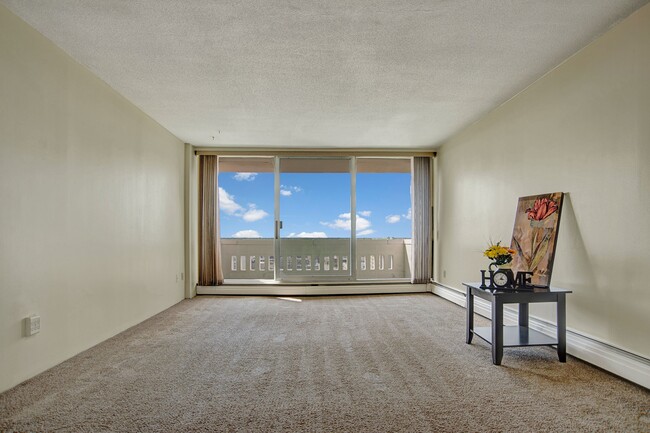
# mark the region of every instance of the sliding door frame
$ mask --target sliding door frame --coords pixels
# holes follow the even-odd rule
[[[276,278],[273,282],[269,281],[233,283],[231,279],[226,286],[197,286],[197,279],[197,228],[197,197],[198,155],[207,155],[242,157],[266,157],[289,156],[317,157],[340,156],[365,157],[409,158],[415,156],[431,156],[431,163],[434,168],[432,172],[432,195],[435,191],[434,180],[437,175],[435,168],[436,152],[413,149],[390,150],[384,149],[352,149],[343,151],[336,149],[293,150],[289,149],[251,148],[246,149],[231,147],[218,148],[194,146],[186,142],[185,155],[185,190],[187,194],[185,205],[185,226],[186,238],[185,261],[185,275],[180,277],[185,280],[186,297],[192,297],[197,294],[254,294],[269,295],[292,294],[377,293],[418,292],[427,291],[426,285],[408,283],[402,280],[357,280],[357,262],[356,227],[354,231],[354,240],[352,244],[351,257],[352,274],[356,280],[347,282],[335,282],[315,281],[310,284],[292,283],[279,283]],[[432,236],[436,233],[437,218],[433,212]],[[434,251],[431,266],[436,270],[436,255]],[[435,236],[431,237],[431,243],[435,245]],[[279,215],[274,215],[274,221],[277,221]],[[352,218],[354,225],[356,225],[356,218]],[[276,261],[274,276],[278,266]],[[356,217],[356,205],[353,211]],[[279,181],[274,177],[274,184]],[[314,285],[322,286],[321,290]],[[274,186],[275,191],[280,186]],[[357,188],[353,188],[355,195]],[[276,260],[280,259],[276,254]],[[354,178],[356,183],[356,172]]]

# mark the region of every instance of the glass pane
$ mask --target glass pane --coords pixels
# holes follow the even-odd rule
[[[254,157],[220,157],[218,181],[219,185],[219,209],[222,265],[225,279],[274,279],[274,268],[271,257],[274,253],[274,159]],[[267,266],[266,257],[269,257]]]
[[[280,163],[280,218],[282,225],[280,240],[280,251],[282,256],[287,258],[287,265],[279,276],[286,279],[324,280],[334,277],[350,277],[351,269],[347,261],[350,256],[350,230],[351,225],[350,210],[351,191],[350,158],[281,158]],[[289,266],[289,259],[293,262],[294,266]]]
[[[368,279],[410,278],[411,218],[411,197],[410,190],[411,184],[410,159],[398,158],[357,158],[356,198],[357,206],[357,279]]]

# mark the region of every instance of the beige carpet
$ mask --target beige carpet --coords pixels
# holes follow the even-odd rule
[[[269,297],[201,297],[185,301],[127,331],[0,395],[0,431],[114,431],[135,432],[211,431],[426,432],[650,432],[650,392],[569,357],[567,364],[559,363],[553,348],[506,348],[502,366],[492,366],[489,346],[480,340],[468,345],[464,343],[464,309],[430,294],[412,295],[315,297],[296,302]]]

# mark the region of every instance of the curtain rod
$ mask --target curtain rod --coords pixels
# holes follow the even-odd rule
[[[379,149],[357,150],[323,149],[305,150],[288,150],[266,149],[253,149],[251,148],[238,150],[233,148],[216,149],[212,148],[204,148],[196,147],[194,150],[195,155],[239,156],[266,156],[270,157],[275,156],[354,156],[377,157],[405,157],[422,156],[435,157],[438,152],[432,151],[406,150],[394,150]]]

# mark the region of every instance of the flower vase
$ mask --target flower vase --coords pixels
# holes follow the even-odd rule
[[[537,220],[530,220],[530,227],[533,228],[542,228],[546,227],[546,221],[544,220],[539,221]]]
[[[498,270],[511,269],[512,263],[500,264],[495,263],[497,262],[493,262],[489,264],[488,269],[495,272]]]

